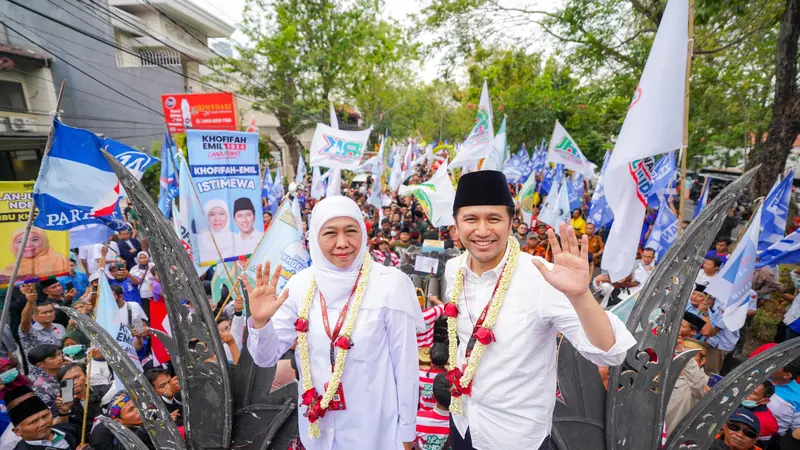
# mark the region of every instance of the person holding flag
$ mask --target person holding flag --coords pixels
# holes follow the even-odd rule
[[[324,198],[313,208],[309,230],[309,247],[313,263],[310,268],[292,276],[279,296],[280,265],[270,279],[270,264],[256,268],[255,285],[245,280],[251,306],[251,317],[248,321],[248,347],[255,363],[262,367],[271,367],[296,342],[295,355],[300,372],[299,392],[301,412],[298,416],[300,443],[308,450],[328,449],[347,450],[357,448],[389,450],[410,449],[416,435],[415,425],[418,393],[418,361],[416,329],[424,329],[424,323],[411,280],[399,270],[374,263],[368,252],[366,227],[359,206],[346,196]]]

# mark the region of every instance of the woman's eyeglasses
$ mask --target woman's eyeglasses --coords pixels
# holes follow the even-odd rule
[[[759,433],[748,427],[745,427],[740,424],[736,423],[728,422],[726,427],[732,432],[736,432],[741,431],[743,435],[749,438],[754,439],[759,437]]]

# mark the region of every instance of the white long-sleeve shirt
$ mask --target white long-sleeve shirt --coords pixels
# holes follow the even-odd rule
[[[342,378],[346,410],[330,411],[319,421],[321,437],[313,440],[308,437],[308,421],[303,415],[306,406],[301,406],[298,420],[301,441],[307,450],[343,450],[364,449],[401,450],[404,442],[414,442],[419,389],[418,382],[418,357],[415,331],[424,324],[416,295],[410,279],[398,270],[373,263],[366,290],[351,339],[354,345],[348,354]],[[249,335],[247,344],[255,363],[263,367],[272,367],[296,340],[295,322],[309,283],[313,269],[307,269],[293,276],[286,286],[290,293],[287,300],[266,326],[258,330],[254,329],[252,319],[248,323]],[[324,391],[324,386],[331,379],[330,342],[323,325],[317,293],[309,313],[309,351],[313,384],[320,396]],[[346,300],[328,301],[327,308],[331,329],[335,324]],[[298,390],[302,396],[302,377],[306,377],[296,353],[299,375]]]
[[[591,344],[574,309],[566,296],[546,282],[532,262],[533,256],[521,252],[516,268],[493,331],[496,338],[484,353],[474,376],[471,396],[461,396],[464,415],[452,414],[453,420],[460,434],[464,436],[469,428],[473,447],[478,450],[513,449],[537,449],[550,433],[556,396],[556,355],[557,332],[561,332],[583,356],[598,365],[614,366],[622,363],[628,349],[635,345],[635,339],[616,316],[607,312],[615,337],[615,344],[607,351],[602,351]],[[458,302],[459,368],[465,365],[465,351],[474,326],[472,321],[477,319],[489,301],[508,254],[508,250],[498,266],[479,277],[469,269],[467,254],[447,262],[445,273],[448,299],[452,293],[454,279],[459,267],[465,270],[464,288]]]

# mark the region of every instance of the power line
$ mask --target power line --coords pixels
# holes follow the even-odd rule
[[[136,124],[159,126],[163,127],[163,123],[162,123],[131,121],[118,119],[112,119],[103,117],[76,115],[65,114],[63,113],[59,116],[82,120],[89,120],[105,122]],[[0,107],[0,112],[12,112],[42,116],[47,116],[51,115],[50,112],[38,110],[13,108],[5,107]]]

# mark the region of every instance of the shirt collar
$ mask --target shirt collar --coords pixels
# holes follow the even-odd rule
[[[505,251],[503,257],[499,263],[492,269],[486,272],[487,273],[492,272],[495,277],[499,277],[501,274],[506,261],[507,261],[510,251],[510,245],[507,243]],[[467,250],[463,255],[460,262],[459,267],[461,269],[466,273],[478,278],[480,277],[471,270],[469,261],[471,256]]]
[[[40,446],[57,448],[61,449],[65,449],[69,448],[68,442],[65,439],[65,434],[58,429],[52,428],[53,436],[53,440],[25,440],[26,443],[32,446]]]

